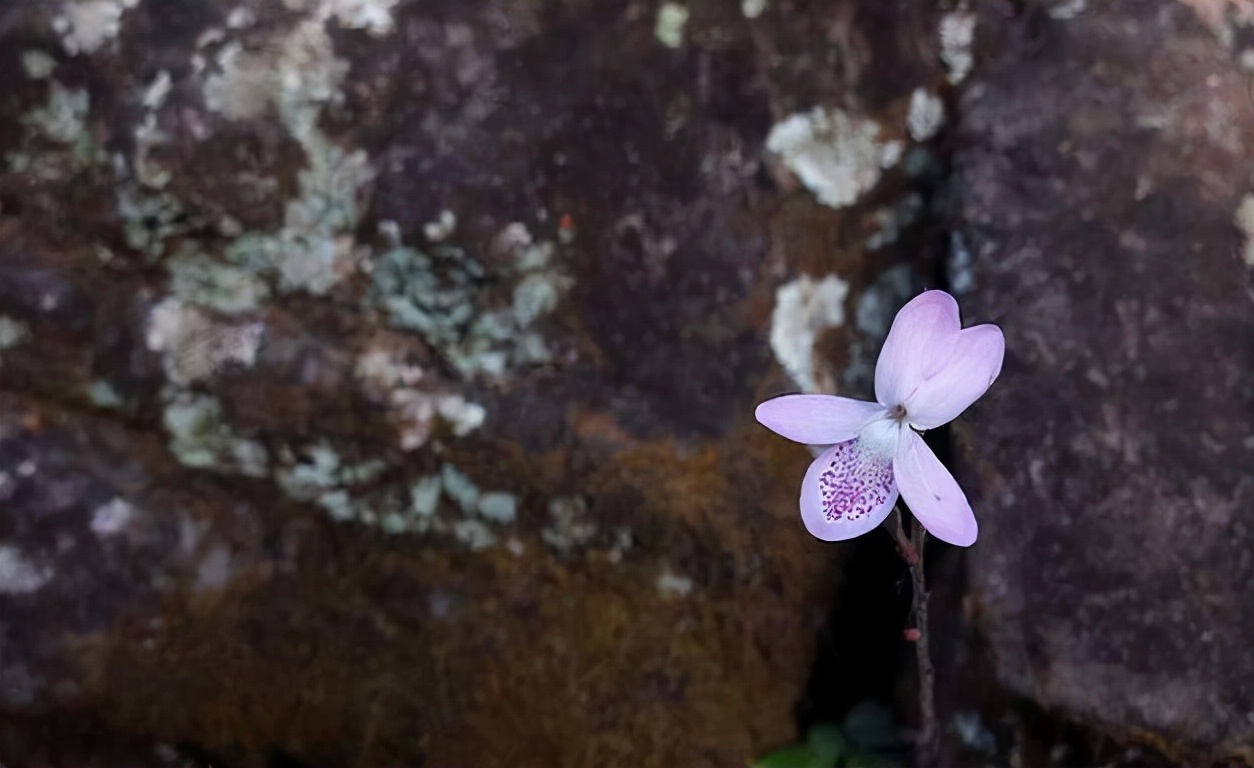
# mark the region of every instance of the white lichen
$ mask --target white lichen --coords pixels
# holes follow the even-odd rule
[[[50,78],[57,65],[56,59],[46,53],[37,49],[31,49],[22,52],[21,59],[23,70],[28,78],[35,80],[42,80]]]
[[[135,516],[134,507],[128,502],[120,497],[116,497],[98,507],[93,511],[90,523],[91,530],[99,536],[104,537],[113,536],[126,530]]]
[[[1247,266],[1254,267],[1254,194],[1246,194],[1241,201],[1234,216],[1235,226],[1244,238],[1243,253],[1243,260]]]
[[[833,389],[830,377],[817,369],[814,358],[814,345],[821,334],[830,329],[840,327],[845,321],[844,303],[849,289],[848,283],[833,274],[818,280],[804,275],[778,288],[771,324],[770,343],[776,358],[796,383],[806,392],[821,392]]]
[[[52,579],[52,570],[32,563],[18,547],[10,545],[0,545],[0,594],[9,595],[29,594],[39,590]]]
[[[1048,8],[1048,15],[1052,18],[1058,20],[1070,20],[1076,18],[1086,10],[1087,6],[1086,0],[1060,0]]]
[[[30,327],[25,323],[5,315],[0,315],[0,350],[9,349],[21,343],[30,337]]]
[[[423,369],[396,358],[386,348],[371,348],[358,358],[355,372],[370,397],[388,404],[392,419],[398,428],[401,449],[414,450],[426,444],[437,424],[437,419],[447,424],[455,436],[463,437],[480,428],[486,419],[486,409],[439,384],[426,382]]]
[[[383,36],[393,31],[395,27],[392,13],[399,0],[282,0],[289,9],[310,12],[314,18],[322,22],[334,18],[341,27],[364,30],[375,36]]]
[[[210,377],[231,361],[249,368],[254,364],[265,328],[258,322],[221,322],[195,307],[187,305],[178,298],[168,297],[151,309],[146,328],[146,344],[151,351],[163,353],[166,372],[171,382],[183,386],[198,383]]]
[[[946,13],[942,16],[939,25],[939,35],[941,47],[940,56],[947,69],[947,79],[952,84],[961,83],[969,74],[973,67],[973,49],[976,20],[976,14],[963,10]]]
[[[423,236],[430,242],[441,242],[452,236],[456,230],[457,220],[455,213],[446,209],[441,211],[437,219],[423,224]]]
[[[656,39],[663,45],[669,48],[678,48],[683,44],[684,31],[690,16],[690,11],[685,5],[674,2],[664,2],[659,7],[655,21],[654,34]]]
[[[61,12],[53,20],[53,27],[60,37],[65,50],[72,55],[93,53],[118,36],[121,28],[121,19],[124,12],[138,5],[139,0],[66,0]]]
[[[656,587],[663,596],[674,598],[681,598],[689,596],[693,590],[693,581],[689,578],[676,574],[666,569],[656,578]]]
[[[307,164],[298,176],[299,196],[286,205],[283,229],[270,233],[248,233],[227,250],[234,261],[258,273],[273,273],[281,290],[324,294],[353,272],[365,254],[357,249],[352,235],[358,221],[365,188],[375,177],[364,151],[347,151],[334,143],[318,127],[323,106],[341,100],[340,86],[349,64],[336,56],[324,21],[334,12],[329,3],[318,3],[315,15],[298,23],[255,51],[233,41],[220,48],[212,66],[205,64],[204,94],[206,106],[231,120],[258,118],[269,108],[275,109],[287,130],[306,152]],[[363,8],[380,4],[356,3]]]
[[[742,13],[745,18],[754,19],[758,17],[765,11],[767,4],[767,0],[742,0],[741,7]]]
[[[839,109],[826,110],[817,108],[809,112],[794,114],[772,128],[767,140],[767,149],[781,157],[784,163],[817,198],[820,202],[836,209],[853,204],[879,181],[883,170],[895,164],[900,157],[902,146],[898,141],[880,141],[880,126],[875,122],[854,117]]]
[[[907,118],[907,128],[910,135],[916,142],[924,142],[933,138],[945,122],[945,115],[944,104],[940,97],[922,88],[917,88],[911,96]]]

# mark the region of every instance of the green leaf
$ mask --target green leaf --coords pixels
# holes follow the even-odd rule
[[[785,748],[772,753],[756,762],[753,768],[833,768],[833,764],[820,762],[809,745],[803,744]]]
[[[848,745],[840,728],[832,724],[820,724],[811,728],[807,736],[807,743],[809,748],[821,767],[825,768],[834,768],[841,757],[847,753]]]

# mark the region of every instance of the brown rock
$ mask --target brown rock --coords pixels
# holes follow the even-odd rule
[[[80,716],[120,734],[197,745],[242,764],[273,748],[308,765],[626,765],[736,766],[794,737],[792,717],[830,594],[829,547],[815,546],[796,519],[795,488],[807,455],[750,426],[754,400],[790,386],[772,370],[766,331],[775,284],[798,271],[840,274],[852,285],[848,324],[818,341],[836,360],[865,359],[876,332],[855,325],[856,300],[901,258],[892,248],[870,258],[866,244],[905,178],[891,173],[865,210],[831,211],[800,190],[782,205],[761,146],[773,120],[823,104],[885,117],[895,139],[913,81],[937,74],[928,49],[885,27],[879,3],[847,3],[813,14],[775,8],[752,27],[735,3],[696,3],[680,50],[659,45],[652,12],[639,3],[401,3],[381,16],[354,16],[351,2],[117,3],[118,28],[97,38],[57,17],[57,3],[0,15],[0,314],[7,327],[0,369],[0,711],[25,718]],[[852,54],[830,69],[833,45]]]
[[[1254,326],[1250,273],[1234,221],[1254,180],[1254,102],[1235,58],[1183,3],[1095,3],[1066,21],[1035,12],[1013,18],[992,10],[981,19],[980,65],[962,100],[963,124],[957,167],[973,269],[956,274],[956,281],[974,280],[974,310],[1006,330],[1008,356],[1000,382],[958,433],[980,512],[981,539],[971,552],[974,597],[1003,683],[1051,709],[1199,760],[1245,755],[1254,741],[1254,658],[1248,647],[1254,628],[1254,532],[1247,515],[1254,506],[1254,479],[1250,475],[1254,404],[1250,349]]]

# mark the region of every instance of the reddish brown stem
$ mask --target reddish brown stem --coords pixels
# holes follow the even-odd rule
[[[916,739],[916,764],[922,768],[935,764],[937,732],[934,699],[934,669],[931,662],[928,638],[927,593],[924,572],[924,549],[926,533],[919,521],[912,517],[911,535],[906,537],[902,520],[904,513],[895,507],[889,529],[910,572],[912,583],[912,621],[914,626],[906,630],[906,638],[915,644],[918,678],[919,727]]]

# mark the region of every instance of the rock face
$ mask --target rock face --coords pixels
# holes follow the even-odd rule
[[[1009,17],[999,12],[980,19],[978,70],[962,101],[963,124],[956,167],[969,254],[959,254],[955,283],[974,280],[974,311],[1001,324],[1007,334],[1007,366],[989,401],[973,412],[966,449],[968,480],[980,484],[981,540],[970,552],[974,597],[1003,683],[1049,707],[1198,760],[1233,757],[1250,761],[1254,734],[1254,612],[1254,476],[1250,475],[1254,448],[1254,293],[1251,289],[1250,211],[1254,204],[1254,105],[1240,60],[1245,30],[1231,14],[1197,15],[1185,4],[1155,0]]]
[[[831,552],[806,538],[794,506],[806,454],[751,427],[753,402],[790,388],[767,342],[800,382],[831,389],[865,385],[868,355],[913,276],[896,251],[921,206],[916,196],[893,202],[930,167],[926,150],[907,155],[906,114],[914,88],[940,79],[933,19],[921,10],[887,21],[880,2],[842,3],[803,13],[782,5],[750,19],[736,2],[691,3],[688,12],[641,3],[491,2],[73,0],[0,6],[0,713],[32,719],[72,712],[116,733],[198,745],[231,761],[273,750],[308,765],[735,765],[793,738],[792,716],[831,592]],[[795,115],[788,159],[801,179],[841,205],[821,206],[765,148],[772,124]],[[798,299],[773,310],[777,285],[788,279]]]

